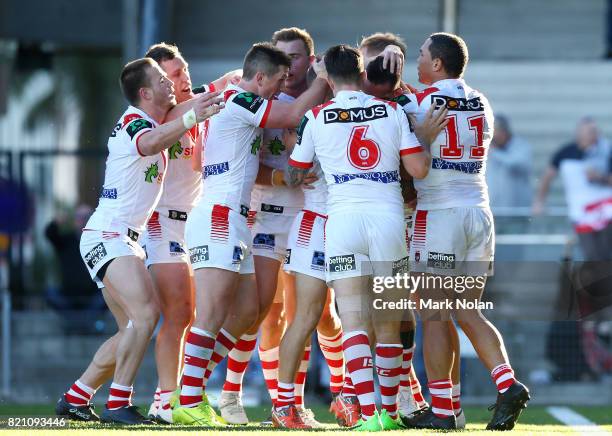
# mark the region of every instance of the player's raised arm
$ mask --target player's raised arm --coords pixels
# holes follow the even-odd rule
[[[406,115],[398,108],[397,113],[400,126],[401,137],[400,150],[400,154],[403,167],[414,179],[422,179],[426,177],[431,166],[431,155],[429,151],[421,145],[415,134],[411,130]]]

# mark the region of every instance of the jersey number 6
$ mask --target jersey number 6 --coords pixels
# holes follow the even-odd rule
[[[354,126],[349,139],[347,154],[350,164],[361,170],[368,170],[373,168],[380,162],[380,147],[374,140],[365,138],[369,126]]]
[[[440,153],[441,157],[447,159],[459,159],[463,158],[464,146],[460,144],[459,132],[456,115],[447,116],[448,122],[446,129],[447,143],[440,146]],[[467,118],[468,128],[474,132],[475,137],[475,141],[474,145],[469,145],[470,151],[469,159],[475,159],[479,160],[484,158],[485,152],[485,148],[483,144],[484,114]]]

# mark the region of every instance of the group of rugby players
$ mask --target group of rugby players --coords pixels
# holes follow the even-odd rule
[[[242,70],[231,71],[194,94],[187,63],[176,46],[160,43],[151,47],[143,58],[127,63],[120,75],[121,90],[130,104],[109,137],[105,179],[99,205],[84,229],[79,249],[117,322],[118,332],[100,347],[88,368],[59,400],[55,412],[71,419],[129,424],[170,423],[219,427],[249,423],[241,401],[242,380],[259,335],[259,354],[272,405],[271,423],[276,427],[308,429],[321,426],[304,404],[304,384],[314,329],[331,373],[332,410],[340,425],[363,431],[406,428],[464,429],[466,420],[460,405],[459,348],[455,321],[463,329],[491,374],[499,393],[488,429],[512,429],[529,398],[528,389],[515,379],[500,335],[477,309],[432,316],[422,313],[423,345],[431,406],[424,399],[412,365],[415,323],[412,311],[404,310],[401,317],[377,315],[371,304],[371,276],[389,276],[408,270],[431,275],[489,275],[493,258],[494,234],[484,175],[487,150],[492,135],[493,117],[487,99],[461,79],[469,57],[464,41],[454,34],[431,34],[421,46],[418,61],[419,81],[428,87],[420,92],[400,81],[406,48],[399,36],[381,32],[364,38],[358,49],[343,45],[333,46],[317,61],[312,38],[304,29],[288,28],[275,32],[270,43],[256,43],[247,52]],[[155,352],[159,383],[147,418],[131,405],[132,385],[161,312],[163,318],[156,340]],[[216,365],[227,357],[227,377],[219,401],[220,417],[207,401],[206,384]],[[109,398],[99,418],[90,403],[97,389],[111,378]],[[380,386],[381,410],[375,404],[374,365]],[[478,271],[464,269],[467,264],[486,265]],[[470,292],[479,301],[483,286]],[[414,298],[427,298],[424,288]]]

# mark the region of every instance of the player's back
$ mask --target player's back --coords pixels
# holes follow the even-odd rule
[[[313,122],[313,127],[305,134],[311,134],[315,152],[325,176],[328,187],[328,214],[342,211],[368,213],[403,213],[399,180],[400,148],[402,144],[402,135],[410,134],[404,114],[394,104],[377,99],[358,91],[340,91],[333,100],[312,110],[308,115],[308,122]],[[404,128],[407,132],[402,130],[402,119],[405,124]]]
[[[433,86],[413,96],[408,96],[411,102],[403,108],[409,112],[417,112],[417,119],[422,118],[432,104],[438,107],[445,105],[448,110],[448,125],[431,146],[432,165],[427,177],[414,183],[418,193],[418,208],[426,210],[459,207],[488,207],[489,202],[485,177],[486,159],[493,131],[493,115],[490,105],[482,93],[469,87],[463,79],[448,79],[435,82]]]

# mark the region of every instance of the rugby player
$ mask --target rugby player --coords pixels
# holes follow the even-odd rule
[[[120,82],[122,91],[130,105],[118,121],[109,138],[105,178],[99,205],[85,226],[80,245],[81,253],[92,278],[102,290],[103,295],[117,323],[119,331],[99,348],[87,370],[58,401],[55,413],[74,419],[86,421],[98,420],[90,404],[93,393],[114,373],[108,401],[100,419],[105,422],[136,424],[150,422],[131,405],[132,385],[160,313],[154,298],[153,284],[144,264],[144,252],[137,242],[160,197],[167,158],[166,149],[199,122],[220,111],[215,94],[204,95],[187,104],[177,106],[172,83],[156,62],[148,57],[129,62],[121,71]],[[173,121],[160,125],[173,107],[180,116]]]
[[[325,54],[325,63],[334,99],[309,111],[300,124],[297,144],[291,155],[287,181],[289,185],[299,184],[314,165],[315,154],[319,160],[328,188],[325,248],[327,280],[335,290],[343,331],[343,345],[347,366],[359,400],[362,417],[353,428],[360,431],[371,431],[400,428],[396,402],[402,354],[402,348],[399,336],[399,322],[389,318],[373,317],[371,313],[371,290],[368,285],[370,275],[391,275],[391,264],[406,263],[405,226],[399,180],[400,161],[412,177],[423,178],[428,173],[430,157],[410,130],[407,119],[396,104],[369,96],[360,91],[364,73],[363,60],[358,50],[344,45],[331,47]],[[370,345],[368,333],[371,324],[376,337],[376,365],[381,388],[383,412],[379,415],[376,409]],[[273,411],[277,421],[296,422],[296,412],[289,399],[288,404],[278,404]]]
[[[184,371],[181,383],[180,403],[173,411],[173,422],[217,426],[222,424],[210,415],[210,407],[203,399],[203,382],[208,363],[221,346],[227,350],[248,330],[258,317],[258,306],[247,302],[257,300],[250,234],[246,221],[251,192],[258,170],[258,153],[262,143],[262,127],[281,128],[296,126],[306,110],[322,99],[327,86],[324,79],[316,79],[311,88],[292,103],[269,100],[279,91],[290,65],[290,59],[285,53],[266,43],[254,44],[245,56],[242,79],[237,85],[229,85],[224,92],[225,108],[219,117],[213,117],[205,128],[203,150],[203,197],[187,219],[186,238],[190,252],[190,259],[195,272],[196,294],[196,317],[186,338]]]
[[[492,273],[494,250],[494,230],[484,175],[487,152],[492,136],[493,114],[490,105],[483,94],[469,87],[462,78],[468,59],[468,50],[464,41],[456,35],[444,33],[434,33],[421,45],[417,68],[420,82],[430,87],[417,94],[404,97],[403,107],[406,113],[420,117],[433,106],[447,108],[449,112],[445,135],[440,135],[431,147],[432,167],[426,178],[414,181],[418,196],[416,216],[410,256],[412,271],[441,276],[463,276],[485,278]],[[486,429],[491,430],[507,430],[512,428],[529,399],[529,390],[515,378],[500,334],[477,308],[435,313],[437,320],[427,320],[429,313],[422,312],[425,360],[432,402],[432,407],[408,421],[409,427],[451,429],[458,427],[452,399],[459,394],[453,391],[451,372],[454,354],[458,354],[458,343],[455,326],[449,315],[453,315],[474,346],[481,360],[490,371],[499,392],[493,416]],[[434,296],[455,299],[457,293],[434,288],[418,290],[418,295],[422,301]],[[480,299],[485,286],[474,280],[475,286],[464,291],[459,298],[471,301]]]

